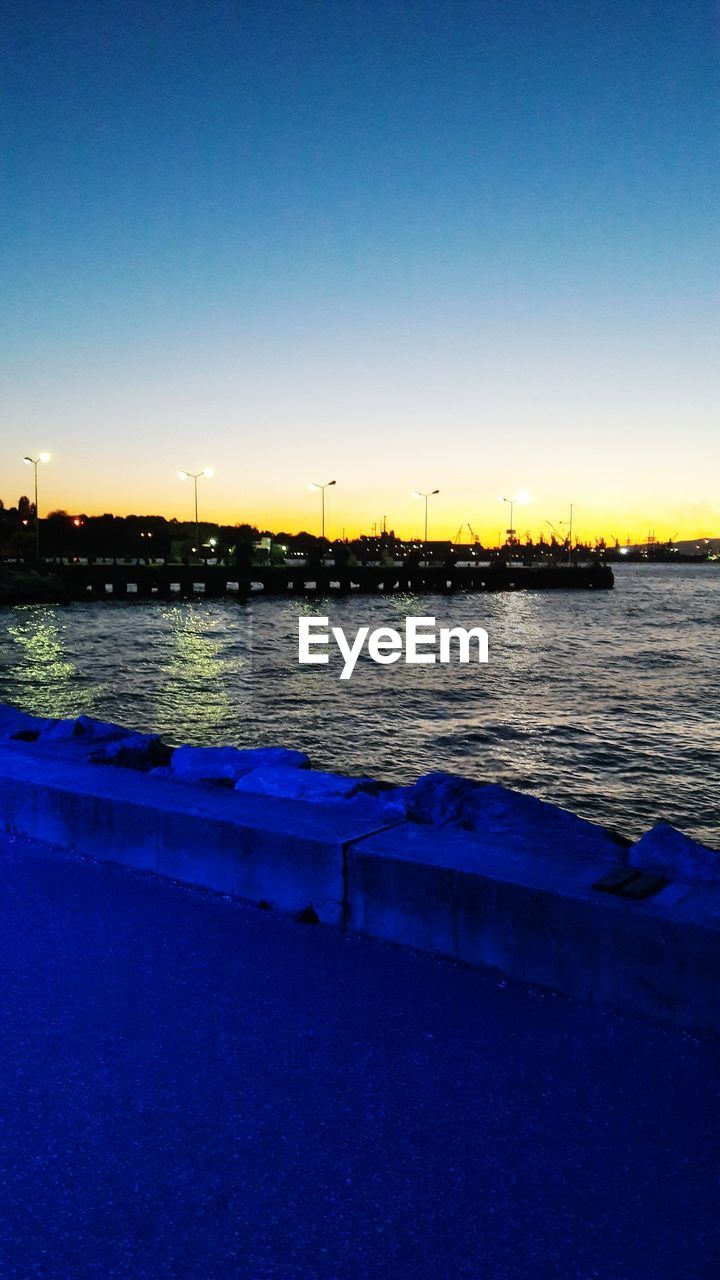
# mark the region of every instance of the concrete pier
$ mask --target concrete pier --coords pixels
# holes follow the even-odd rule
[[[116,599],[189,598],[202,595],[212,598],[228,596],[238,598],[296,595],[324,595],[479,592],[527,590],[605,590],[613,587],[613,570],[602,562],[589,566],[507,564],[499,561],[477,566],[428,564],[409,568],[402,566],[365,566],[337,569],[330,565],[260,566],[240,569],[218,565],[81,564],[75,563],[47,566],[58,599]],[[30,588],[24,578],[18,600],[26,602]],[[3,601],[12,603],[11,587],[6,583]]]

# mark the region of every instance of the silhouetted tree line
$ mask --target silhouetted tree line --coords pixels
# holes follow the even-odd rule
[[[58,509],[41,519],[43,558],[68,558],[167,559],[174,555],[181,557],[195,541],[195,524],[155,515],[116,516],[110,513],[92,517],[84,513],[73,515]],[[23,495],[15,507],[6,507],[0,500],[0,553],[6,558],[27,558],[34,547],[34,505]],[[204,554],[224,553],[240,544],[249,545],[261,536],[256,528],[248,524],[229,526],[203,523],[200,528]],[[209,546],[211,537],[217,546]]]
[[[450,541],[431,541],[425,549],[420,541],[399,539],[392,530],[348,540],[329,541],[307,531],[296,533],[261,530],[247,522],[231,525],[202,522],[200,527],[201,555],[241,566],[252,559],[280,559],[287,553],[301,555],[311,563],[329,555],[340,567],[398,560],[419,561],[428,554],[449,567],[470,554],[483,559],[521,559],[528,563],[549,560],[601,558],[634,560],[703,559],[708,555],[682,556],[672,544],[659,544],[636,550],[607,545],[601,537],[594,546],[576,542],[570,550],[567,540],[531,538],[498,548],[475,543],[460,554]],[[187,560],[196,541],[196,524],[156,515],[73,515],[59,509],[41,519],[41,550],[43,559]],[[35,546],[34,503],[24,494],[14,507],[7,508],[0,499],[0,558],[32,560]],[[258,549],[262,540],[270,540],[270,550]]]

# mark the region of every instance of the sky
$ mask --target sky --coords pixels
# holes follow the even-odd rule
[[[201,516],[292,531],[319,528],[320,504],[307,482],[338,481],[328,494],[327,533],[353,535],[383,521],[406,536],[421,531],[423,508],[411,491],[440,489],[430,506],[430,536],[452,537],[462,523],[495,540],[508,521],[498,495],[532,494],[514,519],[519,535],[565,521],[572,501],[580,536],[708,536],[720,533],[717,347],[718,325],[717,10],[710,2],[656,0],[227,0],[8,0],[2,22],[2,236],[0,494],[8,505],[29,488],[24,454],[47,449],[53,460],[42,470],[41,509],[190,516],[191,491],[177,480],[178,469],[216,469],[200,486]]]

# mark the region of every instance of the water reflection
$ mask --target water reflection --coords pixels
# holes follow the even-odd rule
[[[263,599],[246,608],[226,600],[152,604],[124,603],[7,609],[0,616],[0,698],[43,714],[70,715],[89,710],[139,729],[161,731],[170,742],[262,744],[279,743],[307,750],[316,766],[404,781],[430,770],[443,769],[518,786],[633,834],[662,817],[714,844],[720,827],[716,782],[720,756],[720,670],[712,640],[719,613],[720,575],[715,568],[664,570],[647,566],[619,572],[614,592],[505,593],[484,595]],[[408,615],[436,616],[439,626],[484,626],[490,635],[490,662],[485,666],[375,666],[365,654],[349,681],[338,680],[343,661],[332,644],[328,666],[297,665],[298,614],[326,615],[351,638],[360,625],[402,627]]]
[[[175,606],[161,608],[160,615],[163,625],[159,634],[150,637],[155,653],[153,664],[153,724],[173,740],[198,742],[242,740],[243,734],[237,732],[238,724],[245,725],[251,714],[251,670],[252,632],[250,612],[238,610],[232,624],[226,612],[208,609],[202,604],[180,603]]]
[[[67,717],[77,714],[79,693],[78,684],[80,678],[76,665],[68,657],[66,644],[65,627],[59,621],[57,610],[47,607],[25,606],[13,611],[14,620],[7,628],[7,635],[12,643],[9,662],[3,674],[3,681],[13,686],[12,701],[22,708],[47,717]]]

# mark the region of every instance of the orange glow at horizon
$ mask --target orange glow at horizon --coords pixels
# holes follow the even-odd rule
[[[701,504],[654,509],[646,505],[578,501],[573,502],[573,539],[591,543],[603,536],[610,545],[617,539],[621,543],[645,543],[650,534],[660,542],[720,537],[720,509]],[[176,474],[155,486],[146,479],[131,490],[116,481],[94,502],[76,476],[63,474],[59,464],[54,475],[45,467],[40,492],[40,511],[43,516],[56,509],[72,515],[157,515],[189,524],[194,519],[193,486],[175,484]],[[232,485],[217,474],[212,480],[202,476],[197,484],[200,522],[234,525],[246,523],[263,530],[293,534],[304,531],[320,535],[320,495],[302,486],[299,491],[286,489],[283,494],[232,498]],[[403,539],[423,538],[424,503],[413,498],[410,491],[384,491],[384,498],[378,501],[338,478],[337,486],[326,492],[326,532],[329,539],[382,532],[383,525]],[[475,497],[447,486],[429,500],[429,539],[450,540],[461,530],[461,542],[471,542],[470,528],[484,545],[496,545],[505,538],[509,522],[509,508],[501,504],[493,493]],[[548,542],[554,534],[561,541],[567,533],[571,504],[533,494],[531,501],[514,507],[513,524],[520,542],[529,532],[535,542],[542,535]],[[18,501],[7,484],[3,496],[6,507]],[[18,495],[28,487],[18,483]]]
[[[247,385],[239,387],[237,371],[228,372],[221,360],[165,369],[162,384],[157,370],[147,370],[147,382],[107,385],[102,381],[72,377],[59,390],[47,376],[31,401],[18,392],[7,408],[13,428],[0,445],[0,497],[11,507],[33,480],[21,457],[48,449],[52,459],[39,470],[41,515],[58,508],[73,514],[159,515],[184,521],[194,520],[194,484],[178,479],[178,471],[215,473],[197,480],[200,521],[251,525],[276,532],[321,532],[321,499],[307,484],[337,481],[326,493],[326,534],[332,538],[392,528],[401,538],[418,538],[424,529],[424,503],[413,498],[413,491],[440,491],[428,501],[429,538],[450,539],[469,525],[485,545],[496,545],[509,525],[509,508],[497,498],[526,490],[532,499],[515,507],[513,521],[518,538],[552,536],[551,523],[564,536],[573,503],[573,534],[582,539],[642,543],[652,534],[660,541],[720,536],[720,498],[715,481],[720,464],[720,435],[704,437],[710,402],[706,387],[690,398],[660,401],[661,387],[640,413],[613,402],[582,404],[580,390],[560,409],[545,368],[535,389],[515,385],[507,368],[483,389],[479,382],[449,392],[440,363],[422,384],[417,369],[377,369],[376,382],[360,383],[332,350],[298,369],[277,357],[271,368],[247,369]],[[573,427],[582,410],[582,431]]]
[[[5,160],[12,186],[3,279],[3,355],[0,496],[8,507],[33,491],[33,468],[20,460],[52,455],[39,469],[39,513],[163,515],[193,522],[195,485],[177,472],[196,473],[199,521],[249,524],[279,532],[321,531],[320,497],[307,483],[338,480],[326,495],[326,535],[333,537],[387,528],[408,539],[424,533],[424,505],[411,492],[439,490],[428,509],[428,537],[447,540],[469,525],[486,545],[504,539],[511,517],[497,497],[527,490],[533,500],[513,513],[517,537],[565,534],[572,502],[574,535],[636,543],[720,536],[720,444],[717,366],[716,173],[708,158],[715,144],[717,103],[704,6],[630,5],[525,4],[458,4],[75,5],[72,20],[37,20],[48,6],[12,5]]]

